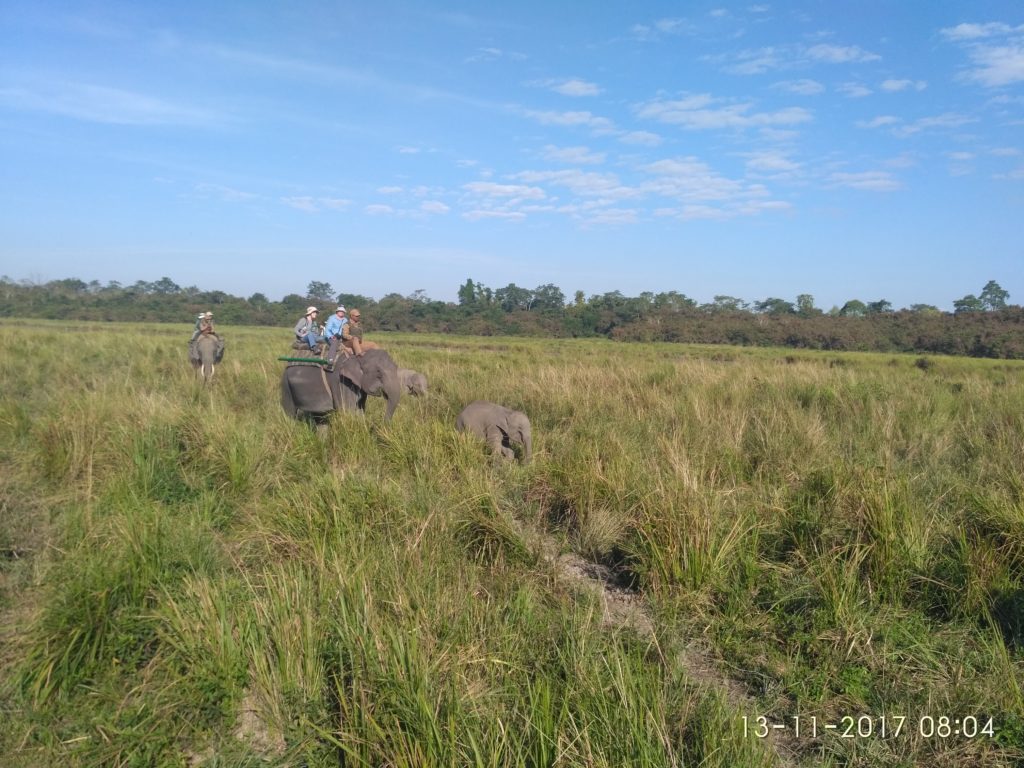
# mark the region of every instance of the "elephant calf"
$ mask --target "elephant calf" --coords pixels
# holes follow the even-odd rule
[[[427,380],[425,375],[414,370],[405,368],[399,368],[398,371],[399,378],[404,394],[408,394],[418,396],[426,394],[427,390]]]
[[[531,425],[526,414],[495,403],[484,401],[474,401],[465,407],[456,420],[456,430],[467,431],[484,439],[495,457],[514,458],[513,443],[517,443],[523,447],[523,464],[531,460],[532,446]]]

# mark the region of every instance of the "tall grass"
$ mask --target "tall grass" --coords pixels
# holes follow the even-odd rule
[[[493,766],[1012,765],[1024,757],[1021,645],[1024,629],[1024,365],[944,359],[922,369],[910,358],[567,341],[391,336],[380,339],[401,364],[427,373],[430,395],[404,399],[393,422],[383,423],[383,402],[370,398],[368,415],[336,414],[321,434],[285,417],[276,400],[285,332],[228,328],[228,352],[212,386],[197,384],[185,359],[185,329],[154,328],[143,348],[126,348],[115,326],[84,326],[73,342],[39,331],[57,353],[46,368],[20,354],[16,327],[0,325],[0,639],[0,751],[12,765],[468,765]],[[480,443],[453,430],[455,415],[473,399],[491,399],[528,412],[534,427],[535,461],[529,466],[492,464]],[[908,716],[899,738],[743,734],[743,718],[791,722],[794,714],[832,722],[860,713]],[[921,716],[994,718],[994,736],[925,738],[916,727]],[[585,582],[562,565],[568,554],[590,565]]]

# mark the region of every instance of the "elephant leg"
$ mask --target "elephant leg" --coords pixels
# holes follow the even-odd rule
[[[291,388],[286,376],[282,376],[280,395],[281,397],[281,404],[286,414],[292,418],[297,418],[298,413],[298,409],[294,401]]]
[[[484,436],[491,454],[495,460],[500,460],[504,455],[504,450],[503,443],[505,436],[503,432],[494,425],[486,425]]]

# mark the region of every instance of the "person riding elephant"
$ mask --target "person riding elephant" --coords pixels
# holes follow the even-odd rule
[[[397,366],[385,350],[368,350],[360,357],[350,357],[340,362],[330,371],[320,366],[294,365],[286,367],[281,379],[281,404],[286,413],[293,418],[303,417],[320,422],[334,410],[364,411],[367,395],[381,396],[386,399],[385,419],[390,421],[399,403],[402,392]]]
[[[196,320],[194,332],[189,343],[192,344],[200,335],[207,334],[212,334],[219,339],[219,335],[214,331],[213,322],[213,313],[208,311],[198,315]]]
[[[346,310],[344,306],[339,305],[332,316],[328,320],[325,326],[324,335],[329,343],[329,350],[326,358],[332,361],[336,361],[338,354],[345,348],[342,344],[343,332],[344,326],[349,322],[346,316]]]
[[[469,432],[485,440],[495,458],[513,459],[515,455],[513,448],[514,443],[523,447],[523,463],[530,462],[532,451],[531,423],[525,413],[489,401],[474,401],[465,407],[456,420],[456,429],[461,432]]]
[[[319,344],[326,340],[317,323],[318,309],[314,306],[308,306],[304,316],[298,320],[294,327],[294,332],[296,339],[296,343],[300,348],[304,345],[308,346],[309,350],[315,352]]]
[[[376,349],[380,348],[377,344],[371,341],[365,341],[363,337],[363,328],[361,322],[361,311],[357,308],[353,308],[349,316],[349,322],[342,326],[342,343],[357,356],[362,356],[366,350]]]

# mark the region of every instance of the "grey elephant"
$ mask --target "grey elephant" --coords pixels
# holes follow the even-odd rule
[[[426,394],[427,390],[427,380],[424,374],[411,369],[403,368],[399,368],[398,372],[403,391],[403,393],[418,396]]]
[[[201,376],[206,384],[214,377],[216,365],[220,363],[223,357],[224,349],[224,342],[214,334],[202,334],[190,345],[189,354],[190,361],[196,373],[197,378]]]
[[[456,430],[466,431],[484,439],[495,457],[514,458],[513,444],[521,444],[523,451],[523,463],[530,462],[532,451],[531,423],[525,413],[489,401],[474,401],[465,407],[456,419]]]
[[[334,410],[364,411],[367,395],[383,396],[387,401],[385,419],[390,420],[399,403],[402,391],[397,366],[385,350],[379,349],[368,350],[361,356],[352,356],[337,364],[332,372],[315,365],[298,365],[286,367],[281,382],[281,404],[287,414],[295,419],[302,416],[315,421],[321,421]]]

